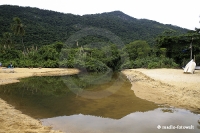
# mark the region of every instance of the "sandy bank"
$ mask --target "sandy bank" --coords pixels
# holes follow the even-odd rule
[[[184,108],[200,113],[200,71],[195,71],[195,74],[184,74],[182,69],[128,69],[123,71],[123,72],[128,78],[131,81],[132,85],[132,89],[136,95],[137,96],[141,98],[161,104],[165,104],[177,107]]]
[[[23,114],[19,111],[15,109],[11,106],[6,103],[6,102],[1,99],[0,100],[0,133],[63,133],[60,131],[55,131],[51,130],[51,127],[46,127],[42,125],[39,121],[32,118],[28,116]]]
[[[79,72],[79,70],[75,69],[58,68],[40,68],[42,69],[36,68],[31,69],[27,68],[21,68],[7,69],[4,68],[0,69],[0,85],[10,83],[19,82],[19,80],[18,79],[27,77],[36,76],[46,76],[63,75],[68,75],[75,74]]]
[[[46,127],[41,124],[40,121],[34,119],[28,116],[23,114],[19,111],[5,102],[4,100],[0,99],[0,133],[61,133],[61,131],[52,131],[50,127]],[[32,69],[24,68],[4,69],[0,68],[0,85],[5,84],[16,82],[19,82],[19,79],[22,78],[33,76],[44,76],[63,75],[68,75],[75,74],[79,72],[77,69],[71,69],[51,68],[41,68],[43,69],[35,68]]]

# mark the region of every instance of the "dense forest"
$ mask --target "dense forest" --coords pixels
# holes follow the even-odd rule
[[[169,36],[171,35],[165,36],[159,36],[157,39],[157,44],[156,42],[157,47],[161,48],[165,48],[166,50],[166,57],[173,58],[180,66],[184,66],[192,57],[193,60],[194,58],[196,63],[199,67],[200,63],[200,34],[199,29],[195,28],[197,29],[195,31],[191,31],[186,34],[177,36]],[[191,47],[192,49],[192,56],[191,53]]]
[[[186,33],[188,29],[184,29],[176,26],[169,25],[165,25],[154,21],[143,19],[137,19],[129,16],[119,11],[115,11],[106,13],[80,16],[79,15],[67,14],[52,11],[37,9],[39,8],[22,7],[16,6],[2,5],[0,8],[0,33],[10,32],[10,25],[14,17],[19,17],[23,23],[26,31],[26,35],[24,37],[24,42],[25,46],[29,46],[33,45],[38,46],[51,44],[57,41],[65,42],[69,37],[78,31],[87,28],[92,27],[105,29],[111,32],[120,37],[122,41],[126,44],[132,42],[136,40],[143,40],[147,41],[150,45],[155,43],[155,38],[159,35],[164,33],[164,31],[171,31],[175,34],[179,34]],[[15,40],[18,44],[20,40]]]
[[[165,25],[151,20],[141,19],[137,19],[129,16],[120,11],[116,11],[107,13],[78,16],[80,15],[67,14],[35,8],[4,5],[0,7],[1,16],[0,17],[0,61],[6,67],[11,61],[15,67],[75,67],[83,70],[100,72],[110,70],[108,69],[118,70],[126,68],[138,68],[142,67],[146,68],[179,67],[185,64],[189,60],[190,56],[189,47],[191,43],[193,44],[194,54],[198,63],[200,60],[200,41],[198,29],[196,31],[192,31],[171,25]]]

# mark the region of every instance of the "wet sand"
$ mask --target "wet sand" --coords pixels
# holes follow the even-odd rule
[[[3,100],[0,97],[0,133],[61,133],[61,131],[57,131],[51,130],[51,127],[46,127],[41,124],[39,120],[34,119],[28,116],[23,114],[12,106],[8,104]],[[76,69],[72,69],[52,68],[41,68],[43,69],[35,68],[31,69],[27,68],[18,68],[10,69],[0,68],[0,85],[17,82],[19,82],[19,79],[22,78],[33,76],[45,76],[64,75],[68,75],[75,74],[79,72],[80,71]]]
[[[134,91],[135,95],[143,99],[144,99],[160,104],[165,104],[171,106],[187,109],[188,109],[195,112],[200,113],[200,70],[196,70],[194,74],[185,74],[182,69],[129,69],[122,71],[132,83],[132,90]]]

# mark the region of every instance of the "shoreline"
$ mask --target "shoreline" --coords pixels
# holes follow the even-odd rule
[[[162,104],[175,107],[187,109],[191,111],[196,113],[200,113],[200,86],[199,88],[200,82],[200,71],[195,71],[195,74],[184,74],[182,69],[127,69],[122,71],[127,77],[130,81],[132,85],[132,89],[137,97],[150,101],[154,102],[158,104]]]
[[[162,104],[190,110],[197,113],[200,113],[200,97],[199,99],[200,91],[200,71],[195,71],[195,74],[183,74],[183,69],[127,69],[122,71],[123,75],[124,73],[130,81],[132,85],[132,89],[137,97],[160,104]],[[0,132],[18,132],[22,133],[29,132],[39,132],[44,133],[48,132],[53,133],[62,133],[62,131],[52,130],[52,128],[50,127],[43,126],[40,121],[22,113],[21,111],[17,110],[12,106],[5,101],[0,98]],[[70,75],[79,73],[79,70],[75,69],[55,68],[41,68],[43,69],[35,68],[31,69],[27,68],[15,68],[13,69],[0,69],[0,85],[8,84],[10,83],[19,82],[19,79],[34,76],[51,76]]]
[[[54,76],[71,75],[76,74],[80,72],[78,69],[70,68],[39,68],[22,68],[6,69],[2,68],[1,70],[0,68],[0,85],[12,83],[19,82],[19,79],[24,78],[35,76]]]
[[[26,132],[37,133],[63,133],[62,131],[56,130],[52,130],[52,127],[45,126],[44,127],[40,121],[33,118],[29,116],[24,114],[23,115],[21,111],[15,109],[14,107],[10,105],[5,101],[0,98],[0,132],[13,132],[28,133]],[[36,68],[31,69],[27,68],[20,68],[8,69],[0,68],[0,85],[3,85],[11,83],[19,82],[19,79],[34,76],[53,76],[70,75],[79,73],[79,70],[77,69],[56,68],[40,68],[42,69]]]

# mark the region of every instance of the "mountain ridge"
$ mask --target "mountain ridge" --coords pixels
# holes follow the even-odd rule
[[[101,28],[110,31],[120,37],[126,44],[136,40],[145,40],[153,45],[156,42],[154,41],[157,36],[162,34],[163,32],[168,30],[173,31],[178,34],[182,34],[187,32],[187,29],[176,26],[163,24],[152,20],[142,19],[138,19],[133,17],[126,14],[121,11],[116,11],[100,13],[98,14],[76,15],[69,13],[64,13],[36,8],[7,5],[0,5],[0,11],[1,15],[0,18],[0,36],[5,32],[10,32],[10,24],[12,21],[13,17],[19,17],[26,26],[25,31],[26,29],[26,34],[24,37],[24,42],[26,46],[33,45],[45,45],[50,44],[56,41],[60,41],[65,42],[70,36],[84,28],[91,27]],[[20,42],[17,39],[16,42]]]

